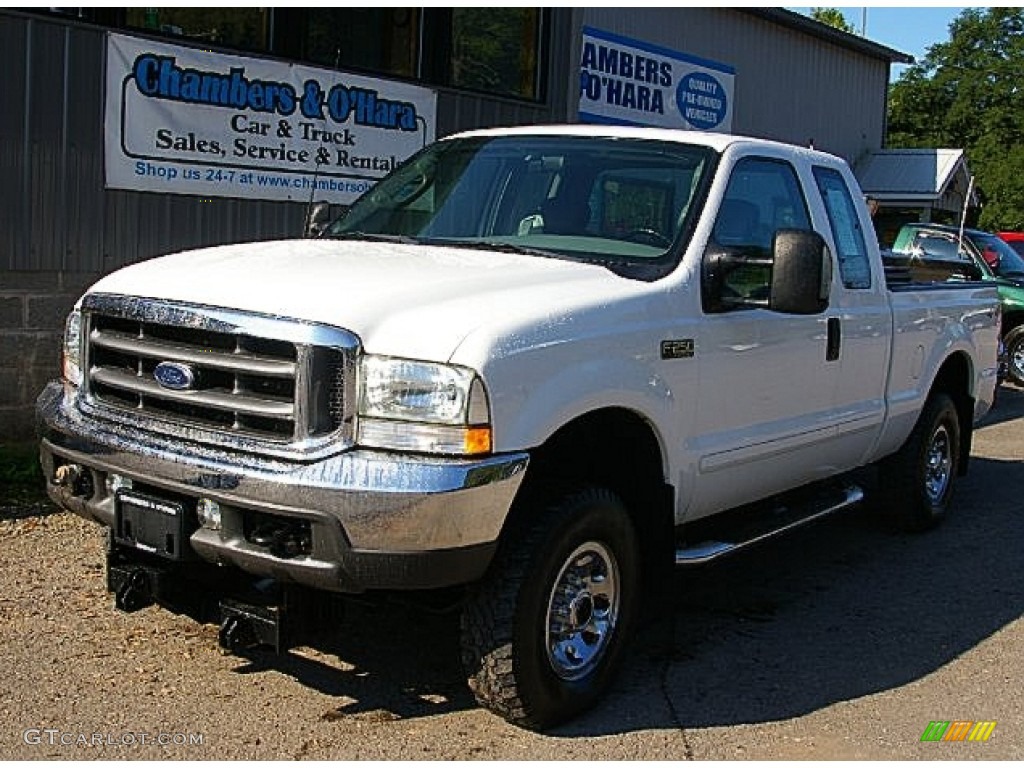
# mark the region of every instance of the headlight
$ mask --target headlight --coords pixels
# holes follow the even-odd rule
[[[492,449],[489,403],[482,382],[474,371],[465,367],[368,355],[363,358],[361,366],[359,406],[359,443],[368,446],[398,450],[465,455],[487,453]]]
[[[65,381],[77,387],[81,385],[83,378],[81,368],[81,349],[82,345],[81,330],[81,311],[73,310],[67,318],[63,340],[62,359],[62,374]]]

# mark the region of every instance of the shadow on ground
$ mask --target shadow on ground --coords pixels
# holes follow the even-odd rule
[[[595,710],[551,733],[559,738],[616,734],[640,730],[722,726],[783,720],[915,681],[939,669],[1024,614],[1024,588],[1019,564],[1024,545],[1024,462],[975,457],[969,477],[961,479],[954,514],[942,527],[922,535],[896,535],[857,509],[722,562],[675,575],[672,596],[639,631],[626,664],[612,691]],[[256,656],[237,667],[240,675],[272,668],[336,699],[337,707],[324,714],[325,719],[353,717],[378,721],[422,717],[476,707],[465,686],[458,658],[458,615],[432,615],[410,605],[355,605],[333,633],[313,644],[323,660],[299,654]],[[986,420],[986,427],[1012,429],[1008,422],[1024,415],[1024,392],[1010,388],[1002,393],[999,409]]]

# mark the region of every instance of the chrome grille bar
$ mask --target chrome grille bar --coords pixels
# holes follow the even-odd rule
[[[88,294],[83,302],[85,346],[83,365],[85,376],[81,408],[91,415],[170,436],[286,458],[316,458],[353,446],[355,429],[355,371],[360,347],[357,337],[342,329],[279,317],[108,294]],[[168,362],[188,369],[188,383],[180,389],[157,378],[158,367]]]
[[[281,419],[292,420],[294,413],[294,405],[292,401],[255,398],[226,391],[178,391],[165,389],[154,381],[132,374],[101,368],[93,368],[91,372],[92,381],[98,384],[118,389],[124,392],[144,397],[149,396],[168,401],[272,419]]]
[[[111,331],[94,330],[90,335],[90,344],[97,347],[155,360],[171,360],[187,363],[195,363],[225,371],[240,372],[278,378],[294,378],[296,374],[296,363],[263,356],[238,352],[227,353],[210,350],[199,350],[181,345],[149,340]]]

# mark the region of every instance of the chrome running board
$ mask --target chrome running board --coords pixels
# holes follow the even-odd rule
[[[861,502],[864,497],[863,489],[853,485],[848,485],[838,489],[833,489],[819,499],[790,508],[775,509],[765,518],[759,519],[755,516],[745,532],[733,541],[708,540],[678,549],[675,554],[675,564],[683,566],[703,564],[743,549]]]

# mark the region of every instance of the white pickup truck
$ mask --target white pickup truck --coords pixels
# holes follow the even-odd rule
[[[457,588],[462,599],[462,651],[470,686],[481,703],[512,722],[541,729],[591,706],[616,669],[640,604],[672,565],[706,561],[862,499],[850,472],[876,464],[881,508],[904,527],[925,528],[945,515],[957,476],[967,470],[973,426],[994,400],[999,319],[995,290],[980,284],[889,285],[859,188],[844,161],[820,152],[742,137],[645,129],[555,126],[470,132],[430,145],[379,184],[315,239],[238,244],[173,255],[133,265],[104,278],[86,294],[67,322],[62,379],[45,389],[38,402],[42,462],[55,502],[109,528],[108,585],[122,610],[214,600],[224,645],[280,644],[303,589],[340,593]]]

